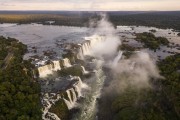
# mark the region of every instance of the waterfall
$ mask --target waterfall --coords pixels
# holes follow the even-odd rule
[[[73,106],[71,102],[63,98],[63,99],[67,106],[69,110],[73,108]]]
[[[53,72],[55,72],[59,70],[61,70],[61,66],[62,65],[64,67],[71,67],[72,66],[69,59],[67,58],[65,58],[61,60],[62,62],[62,64],[60,66],[60,61],[52,61],[52,63],[39,67],[38,66],[39,77],[42,78],[47,77],[48,74],[53,74]]]
[[[77,77],[78,81],[78,83],[74,85],[75,89],[74,87],[75,92],[77,92],[77,97],[80,97],[81,95],[81,90],[83,87],[84,82],[83,84],[80,77]]]
[[[70,78],[73,79],[79,80],[73,85],[73,87],[67,90],[66,91],[66,92],[68,99],[67,98],[63,98],[65,103],[66,103],[66,104],[68,108],[68,109],[72,109],[74,106],[79,96],[80,97],[81,96],[82,82],[80,78],[81,77],[75,77],[77,76]],[[77,96],[76,94],[77,91]]]
[[[67,90],[66,91],[70,104],[71,104],[70,110],[73,106],[73,101],[70,93],[71,89],[69,89]]]
[[[54,61],[50,64],[44,65],[45,66],[38,67],[39,77],[41,78],[45,77],[50,74],[53,74],[53,72],[61,69],[60,64],[60,62],[58,61]]]
[[[78,59],[84,59],[82,48],[83,47],[80,47],[78,53]]]
[[[57,71],[57,70],[61,70],[60,63],[59,61],[53,61],[54,66],[54,70]]]
[[[122,56],[122,53],[124,52],[120,51],[119,52],[118,54],[113,61],[113,67],[115,67],[118,63]]]
[[[80,97],[81,95],[81,91],[79,86],[75,85],[74,88],[75,86],[75,90],[77,93],[78,94],[77,97]]]
[[[55,103],[61,99],[64,101],[67,106],[67,107],[69,110],[73,108],[74,107],[77,100],[81,95],[82,82],[80,78],[80,77],[75,76],[71,76],[70,81],[74,80],[77,82],[73,83],[72,87],[66,90],[56,94],[57,93],[48,93],[44,94],[44,95],[41,102],[42,102],[42,103],[44,107],[43,114],[42,116],[43,120],[52,120],[50,119],[56,120],[60,120],[60,119],[56,114],[52,113],[49,112],[50,107],[51,109],[52,104],[57,104]]]
[[[83,39],[87,40],[83,43],[81,44],[80,45],[77,57],[80,59],[84,59],[84,56],[87,55],[91,55],[91,53],[93,46],[96,46],[94,45],[98,44],[104,40],[102,36],[94,35],[90,37],[86,37]]]
[[[65,103],[66,103],[66,104],[68,108],[68,109],[72,109],[74,106],[77,100],[77,96],[74,89],[72,88],[67,90],[66,89],[66,93],[69,100],[68,100],[65,98],[63,98]],[[72,93],[72,94],[71,95],[71,93]]]
[[[49,74],[52,74],[51,66],[50,68],[49,65],[44,65],[46,66],[42,66],[38,68],[39,76],[41,78],[45,77]]]
[[[99,71],[98,69],[98,71],[95,76],[96,76],[95,81],[94,78],[91,85],[90,83],[90,87],[88,86],[84,83],[82,81],[80,77],[71,77],[70,82],[70,84],[68,84],[68,87],[64,87],[65,89],[59,91],[59,93],[53,93],[56,95],[48,96],[43,96],[42,101],[44,107],[43,114],[43,119],[46,120],[54,119],[55,120],[60,120],[56,114],[52,113],[49,112],[50,107],[51,109],[52,104],[56,104],[57,101],[62,100],[67,105],[68,109],[72,109],[75,106],[77,99],[83,95],[87,101],[83,106],[84,107],[82,112],[83,112],[82,116],[79,118],[90,118],[90,116],[94,115],[96,106],[96,100],[99,95],[103,84],[104,78],[101,74],[101,70]],[[64,59],[57,61],[53,61],[49,64],[42,66],[38,68],[39,76],[40,78],[47,77],[48,74],[53,74],[54,71],[60,70],[67,67],[71,67],[72,66],[68,58],[64,58]],[[77,56],[80,59],[84,59],[84,56],[87,55],[91,55],[92,47],[101,42],[102,42],[103,38],[101,36],[93,35],[95,36],[85,38],[86,40],[85,42],[79,45]],[[90,88],[93,90],[88,92],[87,96],[82,93],[82,89],[84,88],[87,90],[91,90]],[[78,66],[82,68],[83,74],[87,74],[89,72],[85,70],[84,66]],[[71,80],[76,80],[75,82],[73,81],[71,83]],[[84,115],[88,113],[88,116]],[[84,114],[84,111],[87,112]]]
[[[85,70],[84,66],[81,66],[83,74],[85,74],[89,73],[89,72]]]
[[[64,58],[63,60],[62,58],[62,66],[65,67],[71,67],[72,66],[69,59],[68,58]]]
[[[53,120],[51,119],[56,120],[60,120],[60,119],[56,114],[52,113],[49,112],[50,107],[51,109],[52,104],[53,102],[53,104],[61,98],[60,95],[59,96],[58,94],[56,99],[53,99],[55,95],[54,93],[52,96],[49,96],[49,94],[45,94],[43,99],[42,100],[43,107],[44,105],[45,107],[43,111],[42,118],[44,120]]]
[[[73,96],[72,95],[73,99],[72,97],[72,101],[74,104],[77,100],[77,97],[74,89],[72,87],[71,92]]]
[[[91,83],[87,84],[90,86],[90,89],[88,89],[87,93],[83,94],[85,100],[84,101],[81,106],[80,111],[80,112],[73,117],[73,120],[94,120],[96,117],[96,113],[97,111],[96,106],[97,98],[100,96],[101,90],[102,89],[105,77],[103,72],[102,69],[102,62],[98,61],[97,62],[97,66],[96,64],[97,69],[95,73],[95,76],[92,78],[91,78],[87,80]],[[82,85],[83,87],[83,84]]]

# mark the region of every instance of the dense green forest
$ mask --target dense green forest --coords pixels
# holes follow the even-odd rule
[[[12,38],[5,38],[1,36],[0,39],[0,61],[1,59],[0,66],[0,116],[0,120],[40,120],[42,115],[41,114],[40,93],[40,87],[39,85],[33,77],[32,73],[32,69],[35,67],[28,61],[23,60],[23,56],[27,50],[27,46],[23,44],[17,40]]]
[[[48,14],[0,14],[0,23],[12,23],[25,24],[36,23],[40,23],[44,25],[50,25],[50,23],[47,21],[56,21],[51,24],[51,25],[57,25],[74,26],[88,26],[88,19],[87,17],[71,16],[56,15],[55,13],[54,15]]]
[[[144,47],[150,48],[150,49],[154,50],[159,49],[161,45],[168,45],[169,44],[169,40],[168,42],[167,38],[163,37],[157,37],[152,33],[145,32],[141,33],[137,33],[136,36],[136,40],[141,42],[144,43]]]
[[[177,21],[180,21],[180,16],[179,12],[148,12],[146,13],[136,14],[120,15],[114,14],[116,15],[109,15],[110,21],[116,25],[132,25],[143,26],[147,26],[161,28],[167,29],[165,28],[171,28],[176,30],[180,30],[180,23]]]
[[[15,12],[10,11],[8,12],[0,11],[0,23],[13,23],[26,24],[34,22],[39,23],[46,24],[50,24],[46,21],[56,21],[51,25],[56,25],[77,26],[88,26],[90,21],[92,21],[94,17],[98,17],[100,12],[86,12],[84,11],[70,12],[50,11],[52,12],[46,11],[24,11],[26,12],[14,11]],[[134,12],[128,11],[130,12],[124,12],[118,11],[116,12],[105,12],[108,16],[110,21],[116,26],[119,25],[129,25],[158,27],[159,28],[171,28],[176,30],[180,30],[180,13],[179,11],[169,12],[168,11],[162,12]]]

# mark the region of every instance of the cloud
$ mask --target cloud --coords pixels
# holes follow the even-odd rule
[[[145,88],[149,88],[150,90],[151,86],[152,88],[150,80],[153,79],[163,78],[159,75],[159,71],[157,68],[155,63],[151,58],[148,53],[142,51],[136,53],[128,59],[124,59],[120,60],[118,64],[115,66],[110,66],[108,67],[112,69],[113,78],[112,82],[111,80],[109,86],[104,89],[105,93],[107,92],[108,93],[111,91],[113,91],[117,93],[121,93],[125,91],[124,90],[128,89],[129,87],[134,88],[137,90],[140,90]]]
[[[12,9],[19,10],[86,10],[90,11],[95,10],[179,10],[180,8],[180,0],[1,0],[0,3],[0,10],[14,10]],[[16,5],[13,7],[8,7],[13,4],[14,5]]]

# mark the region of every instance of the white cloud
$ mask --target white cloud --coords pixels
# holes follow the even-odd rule
[[[86,10],[90,11],[95,10],[180,10],[180,0],[25,0],[1,0],[0,3],[0,10]]]

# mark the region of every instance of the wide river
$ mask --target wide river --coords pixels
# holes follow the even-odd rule
[[[11,24],[3,23],[5,24],[0,24],[0,36],[10,37],[15,38],[19,40],[25,44],[28,45],[29,51],[29,53],[24,57],[29,58],[29,56],[38,55],[43,56],[44,51],[55,51],[56,53],[56,57],[61,57],[61,47],[60,45],[64,43],[77,43],[84,40],[83,38],[86,36],[90,36],[90,35],[94,34],[94,30],[89,28],[83,27],[75,27],[59,26],[55,26],[36,24],[25,24],[23,25]],[[138,46],[139,44],[138,42],[134,40],[135,37],[133,33],[137,33],[148,32],[153,29],[157,31],[157,32],[153,33],[157,36],[160,36],[165,37],[172,43],[176,45],[180,45],[180,37],[177,36],[177,32],[175,32],[171,29],[160,29],[152,27],[136,26],[117,26],[117,33],[120,37],[122,41],[122,39],[128,40],[128,44],[132,45],[133,46]],[[156,56],[160,56],[163,58],[171,54],[169,51],[172,52],[180,53],[180,50],[177,49],[178,47],[169,48],[165,47],[161,47],[161,49],[154,53],[154,52],[148,50],[149,53],[150,51],[150,54],[154,54]],[[32,47],[36,47],[37,51],[36,53],[30,51]],[[165,51],[167,52],[162,52]]]

